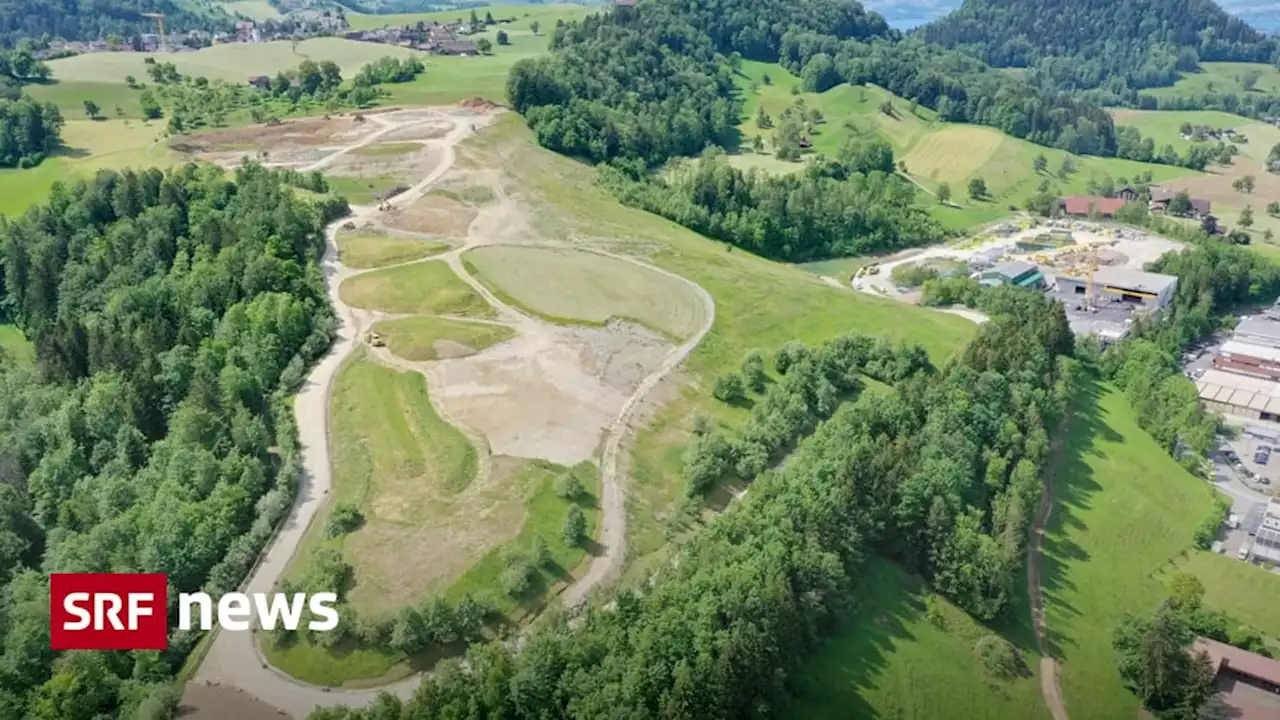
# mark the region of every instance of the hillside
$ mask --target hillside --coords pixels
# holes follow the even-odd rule
[[[1194,70],[1200,61],[1272,62],[1277,44],[1209,0],[1139,0],[1123,3],[1106,0],[967,0],[957,11],[918,30],[919,38],[970,53],[997,67],[1033,67],[1032,80],[1041,85],[1067,89],[1106,88],[1113,92],[1171,85],[1181,73]]]
[[[149,12],[164,13],[167,31],[180,32],[196,28],[208,31],[217,29],[230,30],[235,19],[220,6],[174,0],[0,0],[0,45],[11,46],[23,38],[38,38],[43,35],[56,36],[71,40],[90,40],[103,39],[110,35],[126,37],[142,32],[154,32],[155,21],[142,15]]]

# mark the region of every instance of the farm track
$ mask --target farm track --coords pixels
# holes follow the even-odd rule
[[[360,338],[377,321],[403,315],[352,308],[341,300],[339,288],[346,279],[387,267],[353,270],[338,261],[337,233],[344,223],[375,219],[378,210],[370,206],[353,206],[351,215],[333,222],[326,229],[326,247],[321,263],[330,300],[340,323],[330,352],[316,365],[294,401],[304,468],[292,510],[242,589],[248,593],[275,591],[308,528],[330,493],[332,485],[328,411],[333,380],[346,359],[362,344]],[[627,262],[687,283],[705,306],[705,321],[696,333],[668,353],[661,366],[642,380],[607,428],[601,461],[602,513],[596,539],[603,551],[593,557],[587,571],[561,593],[561,601],[568,607],[580,607],[601,583],[614,580],[620,574],[625,557],[626,511],[617,462],[633,416],[650,392],[678,367],[712,328],[715,316],[715,302],[704,288],[683,277],[632,258],[593,248],[578,248]],[[191,682],[204,685],[233,687],[279,709],[283,714],[302,719],[317,707],[340,705],[363,708],[384,691],[408,699],[420,684],[421,674],[369,689],[328,688],[301,682],[272,667],[263,655],[253,633],[218,632]],[[475,120],[440,112],[423,117],[420,110],[411,119],[397,121],[394,113],[368,116],[384,127],[300,170],[321,170],[355,149],[378,142],[390,134],[423,123],[447,121],[454,125],[444,137],[422,141],[425,145],[438,145],[445,152],[439,165],[414,186],[388,201],[395,206],[407,206],[418,200],[455,165],[455,146],[475,130]],[[442,260],[497,311],[498,319],[482,321],[511,326],[522,332],[548,332],[545,323],[506,304],[468,271],[460,254],[480,243],[470,241],[447,252],[389,267]],[[479,455],[478,477],[489,473],[490,454],[483,435],[452,419],[442,406],[433,402],[438,412],[472,441]],[[426,364],[403,360],[381,347],[373,356],[391,367],[425,374]],[[498,188],[499,202],[509,201]]]
[[[1037,645],[1041,656],[1040,665],[1040,681],[1042,697],[1054,720],[1069,720],[1059,681],[1059,662],[1052,656],[1047,637],[1046,617],[1040,574],[1041,548],[1046,527],[1053,509],[1057,470],[1061,466],[1071,414],[1069,409],[1059,425],[1051,447],[1043,493],[1030,532],[1031,541],[1027,553],[1027,573],[1028,593],[1031,600],[1031,613]]]

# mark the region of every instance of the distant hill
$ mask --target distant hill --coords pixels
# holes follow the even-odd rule
[[[960,7],[962,0],[869,0],[861,4],[883,15],[891,26],[900,29],[911,29],[935,20]],[[1224,10],[1259,30],[1272,33],[1280,32],[1280,6],[1272,0],[1224,0],[1220,4]]]
[[[1104,87],[1118,95],[1144,88],[1171,85],[1181,72],[1194,70],[1200,61],[1274,62],[1277,58],[1277,42],[1209,0],[968,0],[957,10],[917,30],[923,39],[974,54],[993,66],[1031,68],[1030,80],[1043,86],[1072,90]]]
[[[141,16],[145,12],[164,12],[166,29],[172,33],[193,29],[213,30],[230,28],[234,19],[220,7],[173,0],[0,0],[0,45],[11,46],[23,38],[38,38],[45,35],[72,40],[98,40],[114,34],[124,38],[143,32],[155,32],[155,20]]]

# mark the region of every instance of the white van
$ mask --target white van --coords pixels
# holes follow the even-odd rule
[[[1238,559],[1243,561],[1248,559],[1250,551],[1250,546],[1247,544],[1241,546],[1237,554]]]

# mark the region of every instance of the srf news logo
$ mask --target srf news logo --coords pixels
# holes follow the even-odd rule
[[[55,650],[165,650],[168,642],[168,584],[166,574],[89,574],[55,573],[50,575],[50,647]],[[322,592],[308,596],[304,594],[226,593],[215,602],[207,593],[180,593],[178,599],[179,629],[213,630],[215,607],[218,627],[231,631],[250,630],[254,618],[263,629],[272,630],[278,625],[290,630],[298,630],[305,607],[312,614],[307,629],[323,632],[337,628],[339,617],[333,606],[337,603],[336,593]]]

